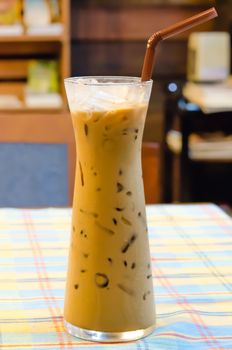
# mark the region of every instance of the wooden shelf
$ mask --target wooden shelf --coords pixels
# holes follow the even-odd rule
[[[62,42],[64,39],[64,35],[32,35],[25,34],[21,35],[0,35],[0,43],[3,42]]]
[[[67,113],[67,109],[65,106],[62,108],[30,108],[26,107],[18,108],[0,108],[0,116],[4,114],[4,115],[9,114],[31,114],[37,114],[35,113],[44,114],[56,114]]]
[[[58,114],[67,112],[66,97],[63,84],[64,78],[70,76],[70,0],[59,0],[60,10],[60,19],[56,36],[51,31],[56,29],[54,26],[47,27],[50,32],[37,34],[28,32],[22,25],[22,34],[5,34],[0,32],[0,82],[0,95],[15,95],[22,104],[15,108],[0,108],[0,115],[3,116],[4,114],[10,118],[14,113],[18,116],[23,114],[30,115],[41,113],[42,114]],[[24,102],[25,98],[25,88],[28,75],[28,65],[32,59],[43,59],[47,59],[48,56],[57,61],[59,69],[59,90],[63,103],[60,108],[27,108]]]

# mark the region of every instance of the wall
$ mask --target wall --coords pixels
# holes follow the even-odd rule
[[[140,75],[145,51],[147,38],[155,31],[184,18],[188,17],[212,5],[213,1],[188,1],[184,0],[160,1],[92,1],[79,2],[72,0],[72,75]],[[186,74],[187,40],[189,32],[162,43],[157,50],[155,69],[153,75],[154,85],[144,136],[145,141],[161,140],[162,134],[163,107],[167,83],[171,81],[183,82]],[[212,21],[197,28],[199,30],[209,30],[213,28],[214,22]]]

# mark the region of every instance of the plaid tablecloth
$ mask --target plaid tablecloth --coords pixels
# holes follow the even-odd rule
[[[123,344],[102,344],[92,343],[74,338],[64,332],[62,313],[71,213],[71,209],[43,209],[39,210],[0,209],[0,349],[105,349],[152,349],[198,349],[232,349],[232,220],[215,205],[164,205],[148,206],[147,209],[157,309],[157,328],[153,334],[139,341]]]

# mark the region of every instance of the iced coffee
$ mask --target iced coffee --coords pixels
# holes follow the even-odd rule
[[[65,320],[71,325],[81,329],[102,332],[116,333],[150,329],[155,324],[155,316],[152,277],[145,208],[141,163],[141,144],[149,97],[142,91],[143,95],[136,98],[137,89],[127,98],[122,96],[119,86],[108,93],[103,90],[99,95],[99,99],[90,95],[83,105],[69,101],[75,135],[77,152],[75,187],[73,207],[71,240],[65,302]],[[125,91],[125,96],[130,95],[130,89]],[[86,89],[86,85],[79,88]],[[97,88],[102,90],[101,85]]]

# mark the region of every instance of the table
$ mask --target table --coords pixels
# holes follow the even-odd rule
[[[168,349],[232,349],[232,220],[216,206],[211,204],[193,205],[162,205],[148,206],[147,210],[157,311],[157,328],[153,334],[142,340],[125,344],[102,344],[92,343],[73,338],[64,332],[62,314],[64,289],[71,214],[71,209],[0,209],[0,349],[88,349],[95,348],[99,350],[104,348],[129,350]]]

